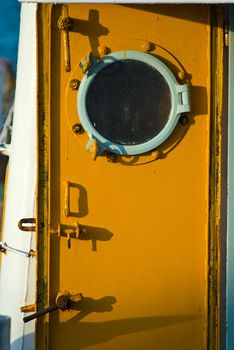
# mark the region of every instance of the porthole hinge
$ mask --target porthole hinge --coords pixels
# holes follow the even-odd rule
[[[91,52],[89,53],[81,60],[79,65],[83,73],[86,73],[91,66],[92,66],[94,62],[93,57]]]
[[[92,160],[95,161],[99,153],[103,153],[102,152],[102,151],[100,152],[100,148],[99,144],[98,144],[96,139],[91,138],[88,143],[86,147],[88,149],[92,156]]]

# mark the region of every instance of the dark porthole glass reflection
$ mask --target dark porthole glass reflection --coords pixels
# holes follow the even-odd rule
[[[135,145],[143,143],[153,138],[160,133],[168,121],[172,105],[170,89],[165,79],[161,73],[149,64],[139,61],[131,59],[127,59],[111,63],[99,72],[92,81],[87,92],[86,103],[87,112],[91,123],[101,136],[114,143],[124,145]]]

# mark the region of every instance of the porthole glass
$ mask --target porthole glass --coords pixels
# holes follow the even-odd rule
[[[146,63],[135,60],[126,59],[112,63],[100,71],[92,81],[87,92],[86,106],[90,121],[95,129],[104,137],[114,143],[124,145],[134,145],[143,143],[151,139],[161,132],[168,121],[171,109],[171,96],[170,89],[163,75],[150,65]]]
[[[188,86],[178,84],[173,74],[163,62],[148,54],[136,51],[122,51],[108,55],[99,61],[94,62],[93,66],[86,73],[80,85],[78,96],[78,111],[81,123],[91,139],[87,147],[96,139],[100,152],[106,149],[115,153],[132,155],[144,153],[153,149],[162,143],[169,137],[176,125],[181,113],[190,111],[189,94]]]

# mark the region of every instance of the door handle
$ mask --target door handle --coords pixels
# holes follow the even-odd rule
[[[56,310],[63,310],[61,311],[69,310],[72,308],[72,304],[81,301],[83,298],[82,294],[80,293],[73,295],[72,295],[68,293],[58,293],[55,303],[51,305],[43,310],[41,310],[23,318],[24,323],[26,323],[32,320],[42,316],[48,313],[52,312]]]

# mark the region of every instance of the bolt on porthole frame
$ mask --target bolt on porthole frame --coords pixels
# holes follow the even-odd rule
[[[107,150],[114,153],[122,155],[134,155],[146,153],[154,149],[165,141],[171,134],[175,128],[180,117],[181,113],[185,113],[190,112],[190,97],[188,84],[179,85],[174,75],[170,70],[163,62],[151,55],[140,51],[126,50],[128,51],[123,51],[115,52],[98,60],[93,59],[93,64],[85,74],[81,82],[78,93],[78,112],[81,124],[87,132],[90,139],[86,147],[88,149],[92,146],[93,142],[96,141],[99,149],[98,154],[100,154]],[[124,145],[126,144],[119,144],[109,140],[97,131],[91,121],[87,109],[86,100],[89,89],[95,78],[104,68],[113,63],[125,60],[131,60],[146,63],[160,73],[168,85],[171,96],[171,108],[167,123],[166,124],[161,131],[148,141],[138,144]]]

